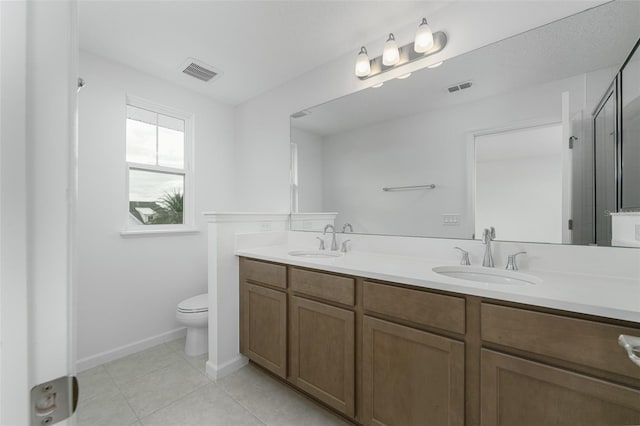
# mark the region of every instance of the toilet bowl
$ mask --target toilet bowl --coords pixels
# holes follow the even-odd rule
[[[202,294],[184,300],[178,304],[176,312],[176,319],[181,323],[187,327],[187,334],[185,348],[185,353],[189,356],[197,356],[208,352],[208,294]]]

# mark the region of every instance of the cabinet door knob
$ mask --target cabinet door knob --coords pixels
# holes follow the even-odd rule
[[[640,367],[640,356],[637,355],[635,351],[640,352],[640,337],[631,336],[627,335],[620,335],[618,339],[619,345],[625,349],[630,360],[635,364]]]

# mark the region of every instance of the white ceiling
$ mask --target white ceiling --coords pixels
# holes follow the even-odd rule
[[[403,1],[288,1],[80,1],[79,6],[80,48],[194,90],[231,105],[237,105],[306,72],[352,51],[355,56],[361,44],[380,38],[382,45],[386,33],[407,26],[414,20],[417,26],[421,18],[444,6],[445,2]],[[201,82],[183,74],[180,68],[188,57],[196,58],[223,71],[223,76],[209,83]]]
[[[404,80],[389,80],[379,89],[366,89],[310,109],[311,114],[298,119],[292,119],[292,125],[321,135],[335,134],[375,123],[438,108],[472,102],[492,96],[605,68],[620,66],[640,36],[640,2],[618,1],[603,5],[448,60],[440,68],[419,70]],[[450,85],[471,80],[474,85],[469,89],[451,94],[446,90]]]

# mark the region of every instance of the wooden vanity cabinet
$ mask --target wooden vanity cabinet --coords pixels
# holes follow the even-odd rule
[[[463,425],[465,416],[464,344],[458,341],[365,315],[363,321],[363,357],[362,361],[363,397],[363,419],[365,425],[406,426],[447,425]]]
[[[475,426],[612,425],[640,424],[640,369],[632,363],[616,340],[621,333],[640,337],[640,324],[578,314],[478,297],[431,290],[240,258],[240,340],[241,352],[258,364],[285,379],[292,385],[354,422],[368,426],[457,425]]]
[[[355,417],[355,315],[353,311],[295,296],[291,296],[290,313],[291,346],[290,355],[290,378],[295,385],[337,410],[350,417]]]
[[[256,363],[283,378],[287,377],[287,293],[281,290],[286,288],[286,267],[247,259],[241,259],[240,266],[240,328],[241,334],[240,351]]]
[[[501,425],[506,426],[574,425],[587,426],[616,425],[640,425],[640,390],[630,388],[563,369],[494,351],[482,349],[481,398],[482,402],[481,417],[483,426]]]
[[[512,425],[623,425],[640,424],[640,388],[626,386],[620,382],[640,384],[640,369],[628,359],[625,351],[617,345],[617,339],[620,334],[640,335],[640,329],[595,321],[489,303],[482,303],[481,316],[483,346],[492,345],[500,350],[481,349],[481,417],[483,426]],[[539,358],[539,361],[527,358]]]
[[[355,342],[355,282],[354,278],[289,266],[288,270],[290,314],[289,328],[290,336],[289,354],[290,358],[289,380],[296,386],[334,409],[351,418],[355,418]]]

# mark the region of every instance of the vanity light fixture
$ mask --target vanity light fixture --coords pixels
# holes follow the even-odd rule
[[[402,75],[398,77],[396,78],[398,79],[402,79],[400,80],[404,79],[409,78],[407,77],[411,76],[411,73],[407,73]]]
[[[360,77],[364,77],[370,74],[371,70],[370,63],[366,48],[362,46],[359,54],[358,55],[355,67],[355,72],[356,76]]]
[[[414,48],[415,52],[419,53],[423,53],[428,51],[433,47],[434,41],[432,31],[427,22],[426,18],[423,18],[419,26],[415,36],[414,43]]]
[[[355,74],[360,80],[365,80],[390,70],[424,58],[435,54],[443,50],[447,43],[447,37],[445,33],[441,31],[433,33],[425,17],[423,18],[416,32],[415,38],[411,43],[398,47],[393,33],[390,33],[384,45],[382,55],[369,59],[367,49],[363,46],[360,50],[357,57],[355,68]],[[428,66],[434,68],[442,64],[441,62]],[[410,73],[400,75],[399,79],[408,77]]]
[[[384,82],[383,82],[376,84],[370,87],[374,88],[378,88],[383,86],[384,84]]]
[[[390,33],[388,38],[384,45],[383,52],[383,65],[388,66],[392,66],[397,64],[400,60],[400,53],[396,42],[393,33]]]
[[[434,69],[432,68],[436,68],[442,65],[444,61],[440,61],[440,62],[435,63],[431,65],[428,65],[427,68]]]

